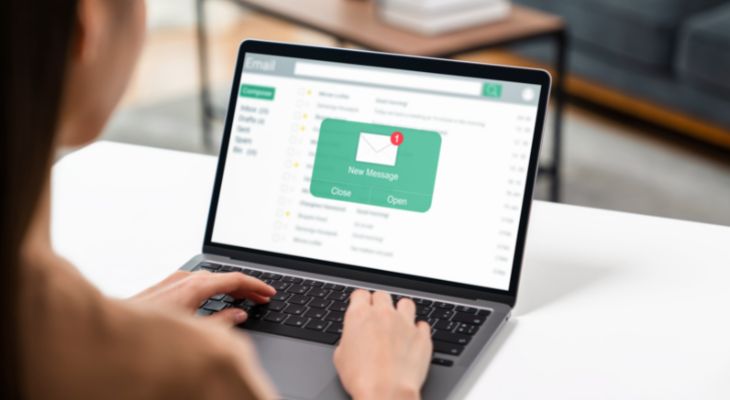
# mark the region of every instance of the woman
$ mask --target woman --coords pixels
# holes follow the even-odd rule
[[[50,211],[50,168],[57,149],[90,143],[100,132],[124,90],[143,41],[145,20],[143,0],[4,0],[0,6],[3,57],[2,84],[2,186],[3,190],[0,293],[2,317],[2,398],[227,398],[269,399],[276,396],[245,336],[230,326],[246,321],[245,311],[228,310],[209,318],[194,318],[194,309],[206,297],[223,292],[265,303],[276,291],[261,281],[239,274],[177,273],[128,301],[107,299],[51,248],[49,229]],[[388,294],[356,291],[345,317],[344,332],[333,359],[345,389],[356,399],[418,398],[432,352],[428,325],[414,324],[415,306],[410,300],[401,300],[394,309]]]

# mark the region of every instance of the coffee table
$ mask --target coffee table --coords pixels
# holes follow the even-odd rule
[[[562,17],[514,4],[510,15],[502,21],[435,36],[424,36],[399,29],[380,20],[373,1],[349,0],[229,0],[236,4],[331,36],[340,44],[349,43],[376,51],[433,57],[450,58],[464,53],[538,40],[553,40],[555,50],[552,105],[554,114],[552,157],[551,164],[540,166],[540,175],[551,177],[549,198],[553,201],[560,201],[560,175],[562,136],[562,118],[565,99],[564,83],[567,43],[566,26]],[[196,0],[198,51],[203,138],[207,147],[212,145],[212,120],[222,113],[213,106],[208,73],[208,41],[205,14],[205,3],[209,0]]]

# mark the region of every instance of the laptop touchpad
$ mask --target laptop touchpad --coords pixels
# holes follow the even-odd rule
[[[288,399],[317,399],[326,386],[330,386],[337,379],[336,372],[332,361],[333,347],[312,343],[307,343],[300,340],[277,336],[261,334],[247,331],[250,335],[255,345],[260,360],[280,394]]]

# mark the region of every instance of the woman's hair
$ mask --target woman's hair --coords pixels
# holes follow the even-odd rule
[[[2,187],[0,221],[0,338],[0,385],[0,398],[11,399],[21,397],[18,309],[19,285],[19,251],[44,185],[51,162],[64,85],[67,61],[71,50],[77,23],[77,0],[1,0],[0,5],[0,56],[3,60],[0,69],[0,183]]]

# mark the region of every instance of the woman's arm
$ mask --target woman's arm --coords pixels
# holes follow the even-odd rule
[[[134,398],[267,399],[276,397],[273,388],[259,366],[254,349],[245,337],[230,328],[230,323],[221,323],[224,319],[196,318],[176,301],[177,306],[162,307],[163,296],[153,296],[144,301],[140,298],[133,301],[123,301],[106,298],[88,283],[71,265],[59,258],[37,264],[24,266],[21,295],[21,343],[23,387],[28,398],[85,398],[124,399]],[[233,291],[230,278],[207,279],[208,275],[188,274],[196,277],[180,285],[175,292],[191,294],[188,300],[211,293]]]

